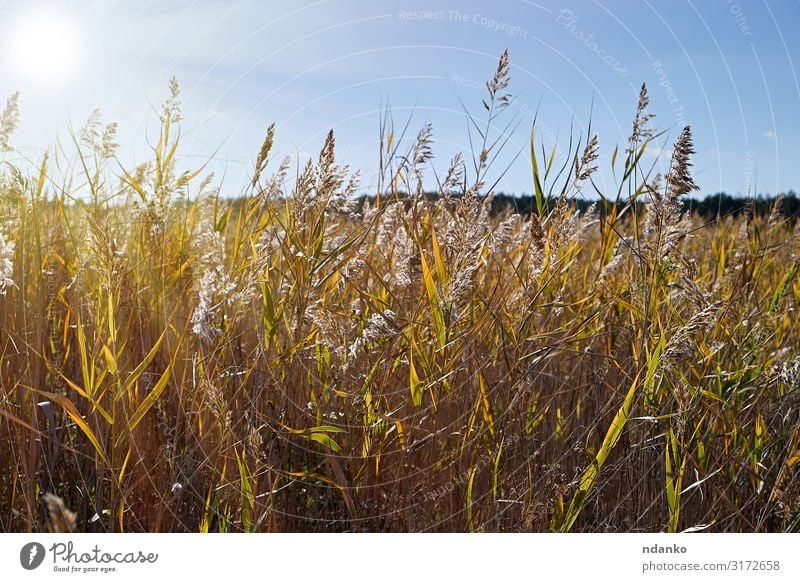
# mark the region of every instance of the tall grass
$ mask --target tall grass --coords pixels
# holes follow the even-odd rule
[[[251,186],[239,199],[221,197],[211,176],[181,169],[179,87],[173,82],[162,111],[160,135],[149,162],[126,170],[117,161],[116,128],[95,117],[72,140],[73,158],[61,150],[28,172],[6,162],[0,185],[0,514],[0,531],[165,531],[796,531],[800,521],[798,398],[798,235],[780,216],[725,218],[705,225],[680,212],[680,199],[695,188],[691,175],[692,136],[686,127],[677,140],[669,173],[659,178],[642,161],[653,138],[643,86],[629,142],[611,156],[619,188],[601,193],[592,180],[601,144],[591,130],[562,151],[541,152],[532,132],[530,156],[538,213],[491,215],[491,169],[516,122],[509,110],[509,55],[502,55],[480,114],[468,114],[475,151],[455,158],[434,199],[423,195],[423,179],[432,158],[432,129],[426,125],[410,146],[387,117],[381,134],[379,190],[358,205],[358,174],[336,163],[334,135],[329,133],[318,158],[291,174],[291,161],[272,161],[273,126],[257,155]],[[13,96],[0,123],[0,145],[9,150],[18,110]],[[569,201],[584,194],[598,197],[598,209],[580,216]]]

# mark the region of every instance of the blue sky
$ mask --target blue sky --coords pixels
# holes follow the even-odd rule
[[[277,122],[276,155],[316,156],[329,127],[335,130],[340,160],[365,171],[364,189],[368,191],[377,165],[378,124],[388,103],[399,126],[411,115],[411,136],[426,122],[434,124],[434,167],[443,172],[456,150],[469,150],[463,105],[481,116],[481,100],[502,49],[510,49],[513,103],[500,123],[517,114],[522,122],[495,168],[497,175],[512,164],[496,189],[525,194],[531,190],[529,161],[526,154],[532,114],[539,107],[540,134],[549,148],[556,141],[566,144],[570,128],[584,133],[590,118],[603,152],[597,184],[610,192],[616,183],[609,168],[610,152],[628,136],[641,82],[648,84],[655,127],[666,131],[664,148],[653,147],[648,159],[664,170],[672,143],[685,123],[692,125],[696,142],[695,177],[703,192],[772,193],[800,188],[800,37],[800,1],[693,0],[593,1],[507,0],[495,2],[428,0],[377,1],[331,0],[248,0],[179,2],[172,0],[93,0],[49,2],[0,0],[0,39],[18,38],[32,10],[64,22],[69,38],[63,42],[42,41],[58,56],[71,43],[78,47],[71,65],[43,80],[29,56],[11,53],[18,47],[5,45],[0,68],[0,99],[20,90],[22,123],[13,141],[19,151],[5,158],[35,160],[71,127],[79,128],[97,107],[105,120],[118,122],[122,162],[142,162],[157,134],[158,109],[173,73],[181,83],[184,108],[182,164],[189,168],[209,160],[227,195],[239,194],[268,125]]]

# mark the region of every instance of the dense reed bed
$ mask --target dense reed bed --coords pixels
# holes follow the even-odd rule
[[[116,162],[116,127],[94,118],[71,140],[76,162],[71,169],[57,154],[27,172],[5,163],[0,186],[0,526],[2,531],[602,531],[796,531],[800,525],[800,443],[798,234],[776,207],[770,217],[724,217],[706,224],[681,213],[681,199],[692,191],[690,129],[679,135],[668,174],[658,178],[642,160],[653,138],[643,86],[630,139],[612,154],[619,190],[599,193],[592,182],[600,144],[591,131],[559,152],[539,152],[534,126],[530,156],[538,212],[491,216],[490,168],[511,127],[508,56],[503,54],[480,113],[469,117],[475,151],[454,159],[433,200],[422,192],[432,155],[432,129],[426,125],[415,140],[402,139],[387,117],[380,140],[380,183],[368,202],[356,205],[358,174],[336,164],[334,135],[328,135],[317,160],[303,167],[272,160],[273,127],[257,155],[250,189],[233,199],[219,194],[212,176],[181,169],[179,89],[172,83],[151,161],[126,171]],[[0,146],[8,150],[18,114],[12,97],[0,124]],[[569,200],[597,197],[597,209],[580,215]]]

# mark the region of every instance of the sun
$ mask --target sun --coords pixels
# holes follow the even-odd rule
[[[21,13],[12,23],[9,37],[11,61],[20,75],[31,80],[48,84],[54,84],[65,80],[75,73],[79,62],[81,40],[79,30],[68,15],[55,10],[34,9]]]

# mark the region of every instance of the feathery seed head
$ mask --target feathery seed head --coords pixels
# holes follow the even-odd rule
[[[491,101],[497,100],[497,109],[505,108],[510,102],[510,94],[501,92],[508,87],[510,83],[509,64],[509,54],[507,49],[501,54],[496,71],[491,81],[487,82],[487,87]],[[484,106],[488,111],[490,108],[489,104],[484,101]]]
[[[20,115],[19,112],[19,92],[14,92],[7,100],[5,108],[0,118],[0,152],[8,152],[13,150],[10,140],[11,136],[18,127]]]
[[[646,109],[649,103],[649,98],[647,92],[646,84],[643,83],[640,90],[636,113],[634,118],[632,132],[628,140],[629,144],[627,151],[630,154],[634,153],[640,142],[648,139],[652,136],[653,130],[646,126],[655,115],[646,113]]]
[[[16,285],[12,278],[14,271],[13,261],[15,252],[15,243],[7,239],[4,233],[0,230],[0,296],[4,296],[8,288]]]
[[[597,159],[599,154],[599,146],[598,135],[593,135],[586,145],[583,153],[580,159],[576,158],[575,166],[576,181],[579,182],[587,179],[596,171],[597,167],[594,163]]]
[[[690,126],[686,125],[675,144],[669,171],[666,177],[667,189],[667,196],[671,201],[675,201],[681,196],[695,190],[699,189],[693,180],[690,171],[692,164],[690,160],[691,155],[695,153],[692,138]]]

